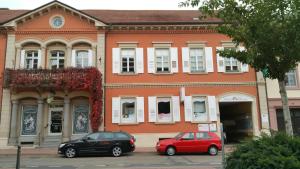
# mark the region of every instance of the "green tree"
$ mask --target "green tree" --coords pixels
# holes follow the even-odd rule
[[[226,169],[300,169],[300,137],[294,136],[296,137],[289,136],[285,134],[281,133],[275,133],[271,136],[263,135],[259,138],[254,140],[249,140],[237,146],[235,150],[231,153],[230,153],[226,159]]]
[[[188,6],[199,7],[200,17],[216,17],[222,19],[223,23],[217,26],[216,30],[220,33],[227,35],[232,38],[232,41],[238,45],[241,44],[248,50],[244,51],[232,51],[227,50],[223,51],[218,51],[223,57],[233,57],[244,63],[246,63],[250,65],[258,71],[264,72],[264,78],[277,79],[278,81],[283,108],[285,125],[286,131],[289,135],[293,135],[293,131],[285,84],[286,73],[295,68],[300,59],[300,0],[202,0],[187,0],[180,3],[179,6]]]

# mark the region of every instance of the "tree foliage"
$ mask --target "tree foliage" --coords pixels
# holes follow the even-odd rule
[[[285,87],[285,74],[296,67],[300,60],[300,0],[202,0],[187,0],[179,5],[181,6],[196,6],[200,5],[199,9],[201,13],[201,17],[216,17],[223,20],[223,23],[216,27],[219,33],[227,35],[238,45],[242,45],[246,47],[247,51],[236,51],[232,50],[218,51],[222,57],[232,57],[237,59],[242,62],[250,65],[258,71],[262,71],[265,78],[276,79],[278,80],[284,116],[286,131],[289,135],[293,135],[293,130],[289,108],[287,95]]]
[[[204,0],[201,4],[200,0],[188,0],[181,3],[180,6],[186,6],[190,5],[195,6],[201,5],[199,9],[202,17],[216,17],[221,19],[225,22],[216,28],[219,32],[228,35],[237,45],[241,44],[246,47],[247,51],[228,51],[220,52],[223,57],[232,57],[236,58],[242,62],[250,65],[258,71],[266,71],[265,75],[269,78],[273,79],[284,80],[285,76],[285,73],[293,69],[300,60],[300,0]]]
[[[252,140],[244,143],[238,146],[236,150],[229,155],[226,160],[226,169],[295,169],[300,168],[300,137],[292,137],[282,133],[277,133],[276,135],[270,136],[265,135],[260,138],[256,140]]]

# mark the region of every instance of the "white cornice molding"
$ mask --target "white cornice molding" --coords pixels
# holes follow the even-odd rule
[[[103,86],[105,86],[105,88],[138,88],[136,87],[145,88],[155,88],[174,87],[190,87],[217,86],[253,86],[260,85],[259,83],[254,81],[249,81],[251,82],[186,82],[168,83],[107,83]]]

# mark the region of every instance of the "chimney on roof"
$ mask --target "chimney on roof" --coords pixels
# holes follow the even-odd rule
[[[9,8],[1,8],[0,6],[0,10],[9,10]]]

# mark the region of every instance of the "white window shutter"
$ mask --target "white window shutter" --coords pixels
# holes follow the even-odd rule
[[[139,73],[144,73],[144,60],[143,62],[144,58],[143,53],[143,48],[136,48],[136,70],[137,68],[136,72]]]
[[[41,65],[42,61],[41,63],[42,59],[41,50],[39,48],[38,53],[38,68],[41,68],[42,67],[42,63]]]
[[[94,65],[92,65],[93,57],[92,51],[90,48],[88,51],[88,66],[90,67]]]
[[[190,68],[189,64],[190,66],[189,59],[190,59],[189,54],[189,48],[187,47],[182,47],[182,68],[184,73],[186,73],[190,72]]]
[[[113,66],[112,64],[113,70],[112,72],[115,73],[120,73],[121,66],[120,61],[121,57],[120,59],[120,48],[113,48],[112,51],[112,60]]]
[[[137,122],[144,122],[144,97],[136,97],[137,102],[136,100],[137,112]]]
[[[173,114],[174,120],[175,122],[179,122],[180,120],[180,105],[179,96],[172,96],[172,104]]]
[[[176,47],[172,47],[171,50],[171,70],[173,73],[177,73],[178,71],[178,49]]]
[[[192,121],[192,97],[190,96],[185,96],[184,103],[185,119],[185,121]]]
[[[121,110],[120,97],[112,97],[112,123],[120,123]]]
[[[148,73],[155,73],[155,64],[154,59],[155,61],[154,56],[154,48],[147,48],[147,52],[148,66]]]
[[[225,62],[223,56],[222,58],[218,52],[217,54],[217,58],[218,72],[225,72]],[[224,50],[224,47],[217,47],[216,49],[220,51],[220,50]]]
[[[21,69],[24,68],[25,62],[25,50],[21,50],[21,54],[20,63],[20,67]]]
[[[213,54],[212,47],[205,47],[205,51],[206,67],[206,71],[209,72],[214,72],[213,59]]]
[[[72,50],[71,61],[71,65],[72,67],[76,67],[76,50]]]
[[[244,72],[249,72],[249,68],[248,64],[245,64],[241,63],[241,71]],[[240,51],[245,51],[245,47],[241,46],[239,48]]]
[[[208,96],[208,101],[209,115],[210,121],[217,121],[217,114],[216,105],[216,101],[215,96]]]
[[[149,122],[156,122],[157,113],[156,104],[156,97],[154,96],[149,96],[148,99],[148,110],[149,118]]]

